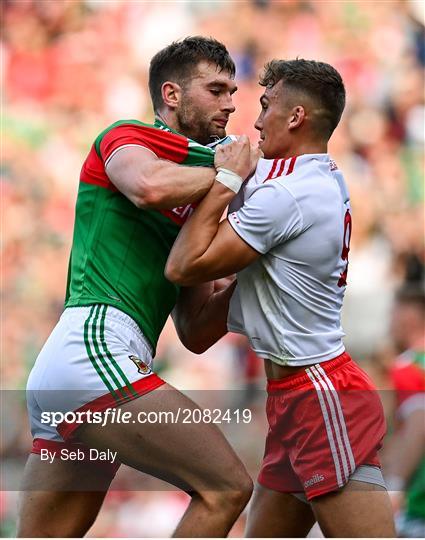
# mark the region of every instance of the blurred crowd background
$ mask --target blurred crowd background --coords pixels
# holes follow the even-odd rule
[[[330,62],[342,73],[349,97],[344,117],[332,140],[329,150],[348,180],[353,210],[353,223],[347,291],[343,318],[347,348],[382,390],[392,390],[391,367],[400,351],[390,333],[395,291],[401,287],[422,289],[424,273],[424,181],[424,5],[422,1],[310,1],[306,0],[186,1],[3,0],[1,6],[3,23],[2,54],[1,267],[1,384],[3,390],[23,389],[31,366],[62,310],[80,167],[96,135],[117,119],[136,118],[146,122],[154,120],[147,88],[148,64],[153,54],[173,40],[190,35],[210,35],[226,44],[237,65],[236,112],[231,118],[227,132],[259,139],[253,125],[259,110],[258,74],[269,59],[302,57]],[[240,337],[231,334],[202,356],[195,356],[181,347],[171,324],[167,323],[158,347],[157,366],[164,377],[181,389],[234,391],[234,406],[248,406],[258,413],[245,433],[242,426],[229,426],[226,431],[255,477],[262,454],[266,421],[263,411],[264,379],[260,363]],[[168,536],[188,503],[185,495],[172,491],[154,491],[147,479],[141,480],[140,491],[125,490],[131,470],[121,471],[90,536]],[[0,448],[4,470],[17,477],[31,443],[23,398],[19,407],[8,407],[3,398],[3,430]],[[14,535],[17,492],[5,490],[1,496],[1,536]],[[391,431],[393,424],[391,391],[383,396]],[[243,534],[243,516],[233,530],[233,535]]]

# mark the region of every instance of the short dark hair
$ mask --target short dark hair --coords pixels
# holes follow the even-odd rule
[[[191,74],[198,63],[204,60],[216,64],[221,70],[228,71],[232,79],[235,75],[235,65],[229,54],[225,46],[217,40],[200,36],[191,36],[179,41],[175,41],[154,55],[150,63],[149,76],[149,88],[154,110],[156,111],[161,108],[163,104],[161,92],[162,85],[165,81],[169,80],[177,83],[183,85],[185,81]]]
[[[323,136],[329,139],[339,122],[345,106],[345,87],[341,76],[336,69],[327,63],[302,59],[293,60],[273,60],[266,64],[264,73],[260,78],[260,85],[267,87],[272,87],[282,79],[285,86],[305,94],[318,104],[321,110],[316,127]]]

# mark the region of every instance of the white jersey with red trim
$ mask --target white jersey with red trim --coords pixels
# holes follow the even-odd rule
[[[286,159],[260,160],[255,173],[232,202],[229,210],[228,221],[239,236],[263,256],[237,274],[238,284],[230,302],[228,325],[230,331],[245,334],[258,355],[282,365],[297,366],[327,361],[341,354],[344,350],[340,315],[346,283],[351,222],[349,195],[342,174],[328,154],[308,154]]]

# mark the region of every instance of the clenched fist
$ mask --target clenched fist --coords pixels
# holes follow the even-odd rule
[[[258,150],[253,148],[250,144],[249,138],[245,135],[242,135],[238,140],[229,144],[217,146],[214,163],[216,169],[223,168],[230,170],[234,172],[244,179],[248,177],[253,171],[261,154]]]

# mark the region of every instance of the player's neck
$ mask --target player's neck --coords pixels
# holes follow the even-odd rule
[[[155,117],[160,120],[160,121],[171,129],[180,133],[180,126],[178,121],[175,115],[171,114],[170,115],[168,111],[160,111],[162,112],[157,112],[155,113]]]
[[[326,142],[310,141],[305,141],[301,142],[297,141],[290,145],[285,151],[285,155],[281,156],[284,158],[288,158],[293,156],[297,156],[307,154],[326,154],[328,151],[328,147]]]

